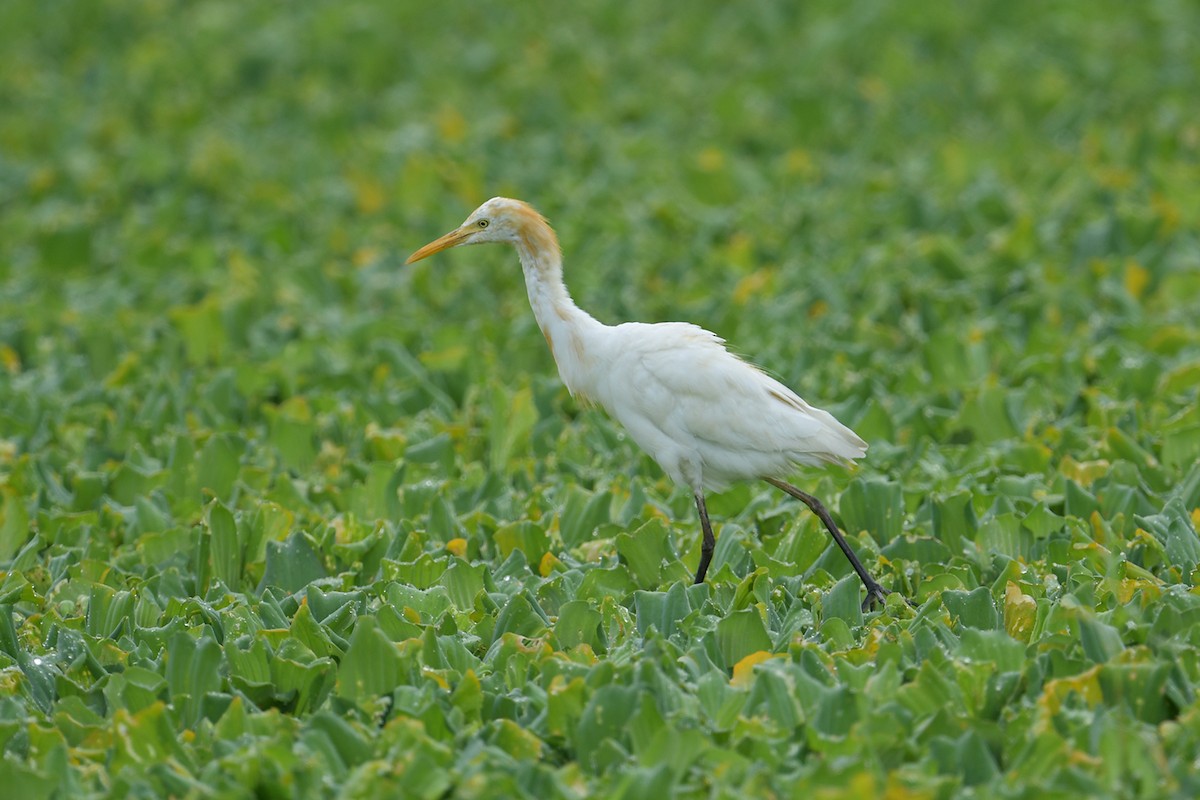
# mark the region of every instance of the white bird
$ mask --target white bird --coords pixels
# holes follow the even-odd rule
[[[789,388],[726,350],[722,338],[698,326],[680,322],[603,324],[575,305],[563,281],[561,253],[555,232],[535,209],[521,201],[495,196],[470,214],[462,225],[412,253],[406,265],[455,246],[505,242],[517,248],[533,313],[556,361],[561,378],[572,395],[601,405],[675,482],[692,490],[704,532],[695,583],[703,582],[716,543],[705,505],[705,491],[719,491],[735,480],[762,479],[805,503],[817,514],[868,590],[864,607],[872,606],[888,593],[867,572],[819,500],[782,480],[798,465],[849,464],[865,455],[867,443],[827,412],[810,405]]]

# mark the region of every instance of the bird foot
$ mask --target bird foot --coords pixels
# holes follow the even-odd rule
[[[867,585],[867,597],[863,602],[861,607],[864,612],[873,610],[878,605],[885,603],[887,594],[888,595],[893,593],[877,583],[873,583]],[[917,608],[917,604],[909,598],[905,597],[905,601],[911,608]]]
[[[892,593],[877,583],[873,582],[867,585],[867,595],[862,604],[862,611],[871,611],[878,605],[882,605],[885,601],[887,595]]]

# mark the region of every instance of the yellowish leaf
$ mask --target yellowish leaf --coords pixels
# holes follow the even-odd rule
[[[1045,685],[1041,696],[1037,701],[1041,712],[1051,717],[1058,714],[1064,701],[1072,694],[1076,694],[1090,707],[1097,705],[1102,699],[1102,691],[1098,679],[1102,665],[1097,665],[1092,668],[1077,675],[1048,681]]]
[[[696,162],[700,169],[705,172],[715,172],[723,168],[725,164],[725,155],[719,148],[709,146],[703,149],[697,156]]]
[[[7,345],[0,345],[0,363],[9,374],[17,374],[21,369],[21,362],[19,356],[15,350]]]
[[[1126,167],[1106,165],[1097,168],[1094,173],[1098,183],[1102,186],[1113,189],[1126,189],[1133,185],[1136,178],[1136,173]]]
[[[1072,480],[1084,487],[1090,486],[1095,480],[1107,474],[1111,463],[1103,459],[1091,461],[1077,462],[1069,455],[1064,457],[1060,465],[1060,472],[1063,476]]]
[[[307,399],[302,396],[293,396],[286,399],[277,407],[281,415],[293,420],[303,422],[307,422],[311,421],[313,416],[311,407]]]
[[[141,363],[141,358],[135,351],[126,352],[114,369],[104,378],[104,385],[109,388],[116,388],[127,384],[131,376],[135,375],[137,368]],[[0,351],[0,358],[4,353]]]
[[[523,728],[511,720],[503,719],[497,722],[492,738],[492,743],[519,761],[537,762],[542,758],[544,744],[537,736],[530,731]]]
[[[439,135],[444,139],[450,142],[459,142],[465,137],[467,130],[466,120],[458,110],[452,106],[448,105],[443,107],[437,115],[436,122]]]
[[[1023,593],[1015,582],[1010,581],[1006,584],[1004,606],[1004,621],[1006,632],[1014,639],[1024,642],[1029,642],[1036,617],[1037,608],[1036,601],[1031,597]]]
[[[1161,597],[1162,591],[1160,585],[1150,580],[1138,578],[1122,578],[1117,585],[1115,594],[1122,605],[1129,603],[1137,591],[1143,590],[1144,603]]]
[[[440,671],[427,667],[422,667],[422,674],[426,677],[434,681],[442,690],[449,690],[449,684],[445,676]]]
[[[904,777],[896,772],[892,772],[888,774],[887,783],[883,793],[883,800],[932,800],[937,796],[935,790],[931,788],[920,788],[907,784]]]
[[[434,371],[452,371],[460,368],[470,352],[468,346],[459,344],[450,346],[437,350],[430,350],[421,352],[418,357],[423,365]]]
[[[56,184],[58,179],[56,171],[49,167],[44,166],[34,172],[29,182],[29,187],[32,192],[40,194],[51,188]]]
[[[542,577],[548,577],[558,567],[563,566],[561,561],[552,553],[546,552],[541,559],[539,565],[539,572]]]
[[[382,428],[376,422],[370,422],[365,428],[365,438],[371,457],[377,460],[386,460],[393,461],[398,459],[403,455],[407,442],[405,435],[401,430],[393,428]]]
[[[749,686],[752,682],[753,667],[776,656],[768,651],[756,651],[744,657],[734,665],[732,678],[730,682],[732,686],[743,688]]]
[[[1147,269],[1133,259],[1128,259],[1125,265],[1123,277],[1124,287],[1129,294],[1136,299],[1141,299],[1150,280],[1150,274]]]
[[[359,176],[352,180],[356,206],[360,213],[367,214],[373,214],[382,209],[386,203],[387,196],[383,185],[373,178],[368,176]]]
[[[861,79],[858,84],[858,90],[861,96],[870,103],[877,103],[886,100],[888,95],[888,91],[887,86],[884,81],[875,76],[869,76]]]
[[[816,167],[811,155],[806,149],[794,149],[787,152],[784,158],[784,170],[787,174],[805,177],[812,177],[816,172]]]
[[[861,771],[847,778],[842,786],[834,787],[820,787],[811,795],[817,800],[831,800],[835,798],[856,797],[873,797],[879,794],[875,777],[870,772]],[[890,793],[886,797],[896,796]]]
[[[772,271],[767,269],[759,269],[743,277],[734,288],[731,298],[736,305],[744,306],[752,296],[759,295],[768,287],[773,277]]]
[[[362,268],[378,260],[380,256],[380,251],[374,247],[364,246],[356,249],[352,256],[352,261],[355,267]]]
[[[1179,227],[1182,217],[1180,210],[1166,195],[1154,192],[1151,196],[1151,206],[1162,221],[1162,235],[1165,236],[1175,232]]]

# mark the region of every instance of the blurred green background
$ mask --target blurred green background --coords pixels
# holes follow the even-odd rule
[[[722,796],[852,788],[896,797],[1037,796],[1039,791],[1157,797],[1197,792],[1200,515],[1200,240],[1200,9],[1193,2],[936,4],[701,2],[674,7],[590,0],[573,4],[16,2],[0,6],[0,781],[32,794],[411,796]],[[862,617],[845,566],[812,519],[759,486],[735,487],[710,505],[723,524],[710,586],[682,590],[699,550],[690,501],[599,412],[581,409],[565,394],[529,311],[515,257],[496,248],[466,249],[406,268],[402,258],[498,193],[531,201],[557,226],[575,299],[603,321],[686,319],[711,329],[871,441],[870,455],[856,472],[802,472],[799,480],[830,503],[882,582],[923,604]]]

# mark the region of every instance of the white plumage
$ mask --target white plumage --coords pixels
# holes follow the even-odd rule
[[[518,250],[531,306],[569,392],[601,405],[674,481],[693,490],[705,533],[696,583],[703,581],[714,542],[704,502],[704,490],[719,491],[737,480],[764,479],[808,504],[820,517],[861,578],[868,591],[867,605],[888,593],[868,575],[818,500],[781,481],[799,464],[848,464],[864,455],[868,444],[826,411],[811,406],[789,388],[726,350],[723,338],[688,323],[626,323],[614,326],[604,325],[576,306],[563,283],[560,249],[552,228],[532,207],[520,201],[497,197],[482,204],[461,226],[411,254],[409,264],[452,246],[493,242],[510,243]]]

